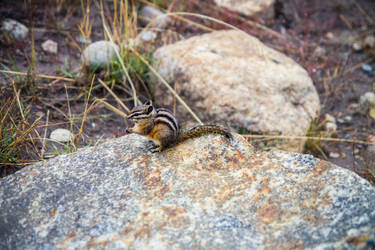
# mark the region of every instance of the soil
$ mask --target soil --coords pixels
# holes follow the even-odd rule
[[[321,126],[326,113],[332,115],[339,121],[337,132],[331,136],[338,138],[368,141],[375,133],[375,120],[368,115],[359,113],[357,106],[360,96],[369,91],[374,91],[374,76],[362,70],[361,66],[365,63],[372,65],[375,54],[375,48],[364,48],[357,51],[353,49],[353,40],[362,45],[366,36],[375,34],[375,2],[371,0],[359,0],[351,1],[293,0],[277,1],[273,7],[274,18],[266,18],[261,13],[255,17],[248,17],[217,7],[212,0],[206,1],[188,1],[174,0],[168,7],[173,11],[181,11],[204,14],[219,19],[235,26],[258,38],[266,44],[288,55],[305,68],[313,80],[320,97],[322,106],[320,118],[314,123]],[[40,138],[59,127],[71,129],[78,134],[91,80],[81,67],[81,50],[85,45],[79,41],[80,32],[78,27],[84,20],[80,1],[61,1],[57,0],[41,1],[25,1],[3,0],[0,6],[0,19],[12,18],[34,29],[24,41],[14,40],[3,34],[0,37],[0,65],[2,69],[26,72],[32,67],[32,32],[36,57],[34,73],[55,76],[67,76],[72,73],[76,78],[77,82],[60,81],[52,79],[38,78],[34,81],[29,81],[14,75],[0,74],[2,97],[10,96],[14,93],[11,82],[15,79],[15,87],[21,91],[21,97],[25,104],[32,104],[30,124],[40,115],[44,115],[37,129]],[[373,175],[368,171],[375,166],[370,166],[363,157],[368,144],[341,142],[330,142],[320,141],[315,148],[307,148],[306,152],[354,171],[368,179],[374,181]],[[128,124],[123,117],[114,113],[102,105],[96,105],[89,113],[85,121],[79,147],[94,145],[102,140],[123,135]],[[104,40],[104,34],[98,1],[91,1],[90,18],[92,24],[91,41]],[[167,28],[186,38],[195,35],[207,32],[193,25],[178,21]],[[36,146],[24,145],[23,151],[19,157],[25,161],[40,160],[42,143],[36,139]],[[91,97],[104,98],[110,103],[120,108],[109,94],[95,81]],[[49,39],[58,43],[58,51],[56,55],[43,51],[41,44]],[[189,19],[213,29],[224,29],[224,26],[211,21],[194,18]],[[127,101],[129,96],[120,89],[115,87],[114,92],[130,107],[132,102]],[[105,16],[110,20],[113,10],[112,3],[104,1]],[[20,167],[1,167],[0,177],[16,171]],[[51,144],[43,155],[43,159],[56,153]],[[311,131],[313,136],[324,135],[324,131],[320,128]],[[137,85],[142,98],[146,99],[147,95],[138,82]],[[106,70],[96,72],[98,77],[106,78]],[[274,32],[254,26],[252,22],[258,23]],[[339,153],[337,158],[328,157],[333,153]],[[66,150],[55,144],[60,152]],[[47,125],[47,110],[49,113]]]

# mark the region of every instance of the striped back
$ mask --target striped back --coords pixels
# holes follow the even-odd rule
[[[176,118],[170,110],[163,108],[158,108],[156,111],[156,115],[154,121],[155,124],[159,123],[163,123],[169,126],[174,132],[175,136],[178,136],[179,132],[179,127],[178,122]]]

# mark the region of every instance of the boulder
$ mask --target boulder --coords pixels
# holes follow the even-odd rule
[[[241,136],[235,135],[233,141],[228,141],[221,136],[211,135],[193,139],[160,153],[149,153],[149,142],[143,137],[133,134],[67,155],[63,155],[25,168],[0,180],[0,249],[103,249],[260,249],[273,248],[277,249],[306,248],[326,249],[371,248],[375,243],[375,196],[374,187],[353,172],[307,155],[277,151],[262,153],[256,153]]]
[[[274,0],[214,0],[214,1],[219,7],[223,7],[228,9],[232,11],[238,12],[245,15],[249,16],[258,15],[261,13],[266,15],[266,17],[272,17],[273,15],[273,9],[272,7],[274,3]]]
[[[320,108],[319,97],[311,79],[303,68],[290,58],[279,52],[266,46],[257,39],[243,32],[234,30],[223,30],[201,35],[159,48],[154,54],[155,67],[159,74],[170,83],[177,84],[176,90],[203,121],[209,122],[213,120],[229,122],[232,127],[244,129],[259,134],[271,134],[293,136],[305,136],[311,123],[318,115]],[[173,104],[173,97],[161,83],[155,89],[155,99],[160,106],[167,106]],[[298,152],[302,150],[305,140],[293,140],[279,141],[281,149]],[[188,115],[187,111],[181,106],[177,106],[177,114]]]

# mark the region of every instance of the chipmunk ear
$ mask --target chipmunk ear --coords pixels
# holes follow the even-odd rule
[[[152,100],[149,100],[145,102],[144,105],[148,105],[153,106]]]

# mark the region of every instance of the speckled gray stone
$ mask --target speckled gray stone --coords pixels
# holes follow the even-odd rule
[[[117,249],[121,248],[130,249],[281,249],[302,248],[331,249],[370,248],[375,245],[375,189],[366,181],[350,171],[317,159],[312,156],[278,151],[265,153],[255,153],[242,137],[236,135],[232,143],[220,136],[206,136],[188,141],[164,152],[151,154],[146,148],[150,146],[147,140],[137,135],[128,135],[118,139],[68,155],[61,156],[27,167],[16,173],[0,180],[0,249]]]
[[[107,66],[110,62],[116,58],[116,54],[115,50],[119,51],[119,46],[109,41],[103,41],[98,41],[91,44],[84,50],[82,56],[82,60],[84,60],[86,66],[96,67],[100,66],[102,67]]]
[[[23,24],[15,20],[11,19],[6,19],[2,22],[1,29],[1,30],[7,32],[13,37],[16,39],[21,40],[26,38],[28,33],[28,28]]]

